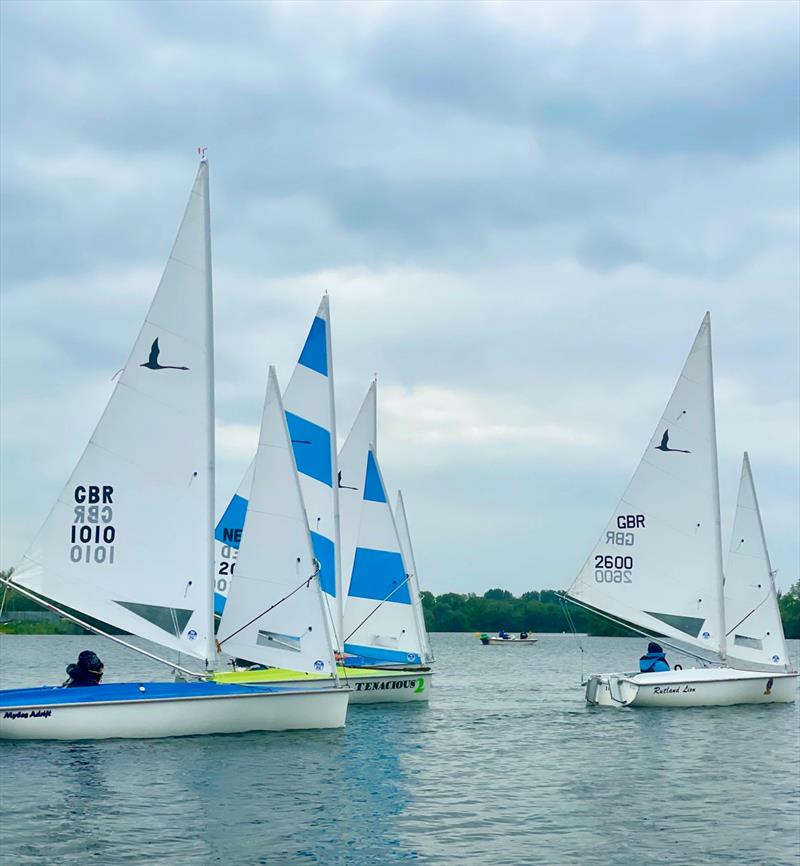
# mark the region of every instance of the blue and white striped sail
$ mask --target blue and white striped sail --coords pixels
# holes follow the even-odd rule
[[[340,534],[342,594],[346,602],[358,538],[363,496],[363,480],[366,457],[370,447],[377,451],[376,382],[372,381],[353,425],[339,453],[338,460],[339,479],[338,490],[340,514]]]
[[[730,666],[763,669],[775,668],[789,670],[790,665],[774,583],[774,574],[772,570],[748,455],[744,453],[738,498],[725,575],[725,616],[728,629],[728,657]]]
[[[307,515],[315,555],[320,564],[320,579],[323,591],[328,597],[334,626],[342,621],[336,543],[338,516],[338,487],[334,482],[337,476],[335,416],[329,306],[328,297],[324,295],[312,324],[294,372],[282,398]],[[215,595],[215,606],[218,613],[224,608],[231,575],[234,570],[253,479],[253,466],[252,462],[239,487],[218,524],[215,533],[217,545],[217,591]]]
[[[374,450],[369,448],[365,464],[360,525],[344,615],[344,625],[346,664],[376,665],[397,664],[421,664],[423,652],[416,623],[408,572],[404,562],[396,526],[386,495],[386,490]]]
[[[291,442],[274,367],[270,367],[257,454],[254,460],[252,485],[238,553],[236,577],[231,585],[217,637],[222,649],[229,654],[271,666],[335,675],[331,636],[317,573],[318,565],[314,555]]]
[[[395,513],[395,519],[403,556],[409,575],[409,584],[418,632],[423,652],[423,661],[426,665],[435,661],[425,623],[423,606],[421,601],[419,585],[419,574],[413,548],[402,491],[398,491]]]

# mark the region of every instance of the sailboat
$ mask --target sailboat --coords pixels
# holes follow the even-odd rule
[[[342,577],[342,558],[350,562],[355,553],[356,529],[360,516],[367,448],[374,435],[375,388],[373,383],[342,450],[341,472],[335,449],[335,406],[333,396],[329,301],[326,295],[320,304],[283,399],[316,559],[321,562],[321,581],[335,655],[338,661],[338,676],[352,685],[351,703],[396,702],[427,700],[430,689],[430,672],[422,670],[381,670],[368,666],[352,666],[345,645]],[[227,598],[238,580],[237,559],[253,484],[254,466],[252,462],[216,528],[218,579],[215,600],[217,611],[226,611]],[[237,665],[235,670],[217,674],[216,681],[228,683],[265,683],[285,685],[305,685],[321,678],[319,673],[300,670],[287,655],[280,665],[270,661],[269,666]],[[251,663],[259,660],[243,652],[241,658]]]
[[[237,562],[238,572],[231,586],[217,635],[217,648],[264,665],[280,666],[289,664],[297,670],[338,680],[328,616],[321,589],[321,564],[315,555],[288,428],[274,367],[270,366],[258,448],[253,468],[253,478]]]
[[[199,661],[208,672],[217,665],[213,614],[214,384],[208,163],[203,158],[165,271],[132,351],[89,442],[62,493],[8,585],[85,626],[81,615],[106,623]],[[0,691],[0,737],[20,739],[136,738],[343,726],[348,696],[342,690],[324,687],[308,691],[220,684],[210,681],[116,683],[84,688],[48,687]],[[197,679],[197,673],[112,636],[115,641]],[[97,626],[94,632],[110,637]]]
[[[762,651],[746,659],[735,637],[729,653],[722,555],[710,323],[710,315],[706,314],[669,402],[629,484],[602,535],[568,592],[570,599],[611,619],[633,624],[648,634],[664,635],[659,642],[677,641],[677,647],[703,666],[634,674],[625,673],[593,675],[586,682],[586,702],[602,706],[705,706],[793,701],[798,673],[789,670],[779,618],[771,626],[779,631],[781,649],[768,658]],[[748,551],[762,544],[749,533]],[[746,582],[735,579],[741,589]]]

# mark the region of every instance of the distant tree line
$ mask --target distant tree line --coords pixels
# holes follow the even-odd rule
[[[436,596],[424,590],[421,595],[427,629],[432,632],[496,632],[501,629],[511,632],[523,631],[559,633],[572,630],[598,636],[622,636],[632,634],[629,630],[585,609],[560,599],[555,590],[528,591],[517,597],[507,590],[494,588],[479,596],[475,594],[446,593]],[[787,592],[777,594],[786,638],[800,638],[800,579]],[[19,593],[0,590],[5,612],[35,610],[40,606]],[[11,575],[11,569],[0,572],[5,578]]]
[[[509,632],[562,632],[571,630],[568,615],[577,632],[600,636],[619,636],[632,634],[629,630],[585,609],[560,599],[558,593],[552,590],[530,591],[517,597],[507,590],[493,588],[479,596],[473,593],[464,594],[448,593],[436,596],[423,590],[421,597],[428,631],[493,632],[503,629]],[[778,601],[785,632],[787,638],[800,638],[800,580],[784,593],[779,593]]]

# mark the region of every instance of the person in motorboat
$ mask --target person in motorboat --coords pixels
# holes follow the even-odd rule
[[[498,637],[504,640],[508,640],[511,636],[508,633],[501,629],[498,633]]]
[[[71,663],[66,668],[69,679],[63,684],[67,687],[82,687],[99,685],[104,672],[104,665],[97,655],[93,651],[85,650],[79,654],[77,663]]]
[[[520,632],[520,640],[524,640],[528,639],[528,633],[526,632]]]
[[[671,669],[669,664],[666,659],[665,653],[662,647],[654,642],[649,642],[647,653],[640,658],[639,662],[640,668],[640,672],[644,673],[668,671]]]

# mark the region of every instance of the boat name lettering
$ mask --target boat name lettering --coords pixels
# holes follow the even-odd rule
[[[633,532],[611,531],[607,531],[606,536],[606,544],[609,544],[619,546],[633,546],[635,542],[635,535]]]
[[[41,710],[25,711],[8,711],[4,712],[3,719],[36,718],[49,718],[52,714],[52,710],[48,709],[39,709]]]
[[[664,694],[687,693],[693,693],[697,690],[693,687],[685,684],[682,688],[680,686],[670,687],[664,687],[654,686],[654,694]]]
[[[617,515],[617,527],[620,529],[626,529],[645,528],[645,516],[640,514],[634,515],[626,514],[626,515]]]
[[[417,689],[418,683],[416,679],[410,680],[397,680],[374,682],[358,682],[354,683],[356,691],[368,691],[392,689],[407,688]]]
[[[74,490],[74,501],[81,504],[74,506],[73,522],[70,528],[70,560],[74,563],[103,563],[114,564],[116,529],[112,524],[113,516],[113,485],[77,485]]]

